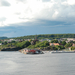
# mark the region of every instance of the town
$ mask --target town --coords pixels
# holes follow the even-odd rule
[[[17,51],[24,48],[33,49],[37,49],[45,51],[46,49],[46,51],[49,50],[47,51],[58,50],[65,50],[63,49],[68,50],[74,50],[75,48],[75,38],[66,38],[54,39],[50,40],[52,39],[40,39],[38,40],[36,36],[34,39],[4,39],[2,40],[1,38],[0,43],[0,50],[3,51],[8,51],[6,50],[11,51]]]

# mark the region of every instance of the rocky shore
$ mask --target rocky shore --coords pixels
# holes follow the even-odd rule
[[[43,54],[45,53],[41,50],[35,49],[31,49],[25,48],[18,51],[24,54]]]
[[[2,51],[18,51],[22,48],[4,48],[2,49],[0,50]]]

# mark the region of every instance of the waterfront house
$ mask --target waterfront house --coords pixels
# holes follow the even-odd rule
[[[61,43],[49,43],[50,46],[62,45]]]
[[[72,45],[73,46],[75,46],[74,42]]]

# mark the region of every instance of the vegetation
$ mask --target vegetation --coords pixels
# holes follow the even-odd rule
[[[17,39],[16,41],[11,41],[11,42],[5,41],[5,40],[0,40],[0,43],[2,43],[3,45],[0,45],[0,50],[4,48],[19,48],[22,49],[22,48],[30,48],[30,49],[33,49],[36,48],[36,49],[42,49],[42,50],[62,50],[62,49],[65,49],[71,47],[72,50],[74,50],[75,49],[75,47],[72,46],[73,43],[75,44],[75,41],[71,41],[69,43],[66,43],[66,41],[67,39],[66,38],[75,38],[75,34],[45,34],[45,35],[37,35],[37,39],[33,40],[36,37],[36,35],[31,35],[31,36],[18,37],[14,39]],[[48,42],[48,41],[43,41],[43,42],[41,42],[38,40],[37,39],[51,39],[51,42]],[[58,38],[65,38],[65,40],[64,41],[58,41]],[[53,45],[51,46],[49,45],[49,43],[59,43],[59,44],[56,44],[56,46]],[[29,41],[25,41],[26,39],[30,39]],[[17,41],[17,40],[19,40]]]
[[[75,38],[75,34],[46,34],[42,35],[38,35],[37,34],[37,39],[53,39],[66,38]],[[36,36],[36,35],[31,35],[29,36],[17,37],[14,39],[34,39]]]
[[[11,43],[7,43],[6,40],[3,45],[0,46],[0,50],[4,48],[21,48],[19,49],[24,48],[25,48],[29,46],[31,43],[29,41],[17,42],[12,41]]]
[[[75,50],[75,46],[74,48],[72,45],[71,50]]]
[[[58,43],[58,40],[51,40],[51,43]]]
[[[68,43],[64,46],[67,48],[72,46],[72,43]]]
[[[64,41],[61,42],[62,45],[66,45],[66,42]]]
[[[55,48],[56,46],[57,50],[65,49],[65,47],[61,45],[56,45]]]
[[[31,49],[36,48],[41,48],[41,50],[44,46],[45,47],[49,46],[49,42],[48,41],[44,41],[42,42],[38,42],[34,45],[27,46],[29,47],[27,48],[33,48]]]
[[[28,41],[22,41],[24,42],[20,42],[16,43],[16,47],[23,48],[24,48],[28,47],[31,43]]]

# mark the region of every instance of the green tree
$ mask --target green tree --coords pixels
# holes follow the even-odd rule
[[[1,39],[0,42],[1,43],[2,43]]]
[[[67,48],[72,46],[72,43],[68,43],[64,46]]]
[[[16,47],[23,48],[25,48],[29,46],[30,45],[32,44],[28,41],[22,41],[24,42],[20,42],[16,43]]]
[[[75,46],[73,47],[72,45],[71,50],[75,50]]]
[[[58,40],[51,40],[51,43],[58,43]]]
[[[11,43],[15,43],[17,41],[11,41]]]
[[[31,42],[33,40],[31,39],[28,41]]]
[[[56,45],[55,47],[59,50],[64,49],[64,46],[60,45]]]
[[[7,43],[7,41],[5,41],[4,44],[5,46]]]
[[[36,48],[41,47],[45,47],[49,46],[49,42],[48,41],[44,41],[42,42],[38,42],[34,45],[31,45],[27,47],[29,48],[32,47],[30,48],[35,47]]]
[[[65,45],[67,43],[64,41],[62,41],[62,45]]]
[[[72,42],[75,44],[75,41]]]

